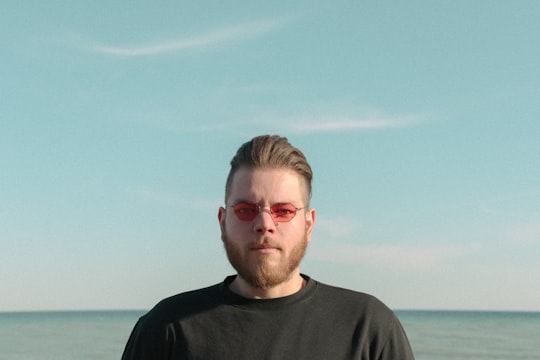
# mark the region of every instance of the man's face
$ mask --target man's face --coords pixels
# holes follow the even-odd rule
[[[305,208],[307,196],[305,186],[300,176],[290,169],[259,169],[241,168],[234,174],[226,209],[221,208],[218,215],[221,229],[222,237],[229,260],[240,276],[252,286],[261,289],[267,289],[283,283],[294,275],[299,274],[299,264],[304,255],[308,243],[311,239],[311,235],[315,218],[315,210]],[[291,203],[297,208],[303,208],[296,212],[296,216],[288,222],[276,222],[270,214],[270,206],[277,203]],[[239,220],[231,206],[239,201],[246,201],[260,205],[263,210],[251,221]]]

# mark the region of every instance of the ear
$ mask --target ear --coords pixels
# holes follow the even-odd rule
[[[306,234],[308,242],[312,241],[311,240],[312,232],[315,224],[316,216],[316,210],[314,209],[309,209],[306,213],[306,220],[305,224],[306,228]]]
[[[222,234],[224,234],[225,228],[226,208],[220,207],[217,215],[221,231]]]

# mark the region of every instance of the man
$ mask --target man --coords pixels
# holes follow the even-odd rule
[[[123,359],[371,359],[383,360],[392,359],[407,360],[414,358],[406,336],[396,316],[377,299],[369,295],[322,284],[301,273],[299,266],[312,235],[316,214],[310,206],[312,171],[302,152],[288,143],[286,138],[275,136],[259,136],[242,145],[231,162],[231,168],[226,183],[225,206],[219,209],[218,216],[222,240],[229,260],[237,273],[217,285],[176,295],[162,301],[138,321],[125,348]]]

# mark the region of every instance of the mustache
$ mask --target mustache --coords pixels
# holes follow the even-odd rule
[[[273,241],[270,237],[266,236],[261,236],[263,237],[259,237],[245,245],[248,248],[269,247],[276,248],[281,248],[281,247],[277,242]],[[221,237],[223,242],[226,243],[230,243],[231,239],[226,233],[222,233]]]
[[[273,249],[282,250],[282,247],[280,243],[269,237],[263,236],[262,236],[249,243],[245,246],[245,248],[250,250],[261,249]]]
[[[256,239],[247,246],[251,248],[263,247],[267,247],[280,248],[279,244],[274,241],[270,238],[266,236],[263,236]]]

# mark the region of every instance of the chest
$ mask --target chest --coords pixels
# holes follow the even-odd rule
[[[360,353],[362,339],[367,339],[367,334],[363,334],[362,324],[350,318],[322,312],[314,312],[309,310],[289,312],[267,311],[260,312],[238,309],[227,310],[229,311],[212,312],[185,319],[174,325],[174,342],[172,346],[173,358],[184,359],[269,359],[346,359],[361,358]]]

